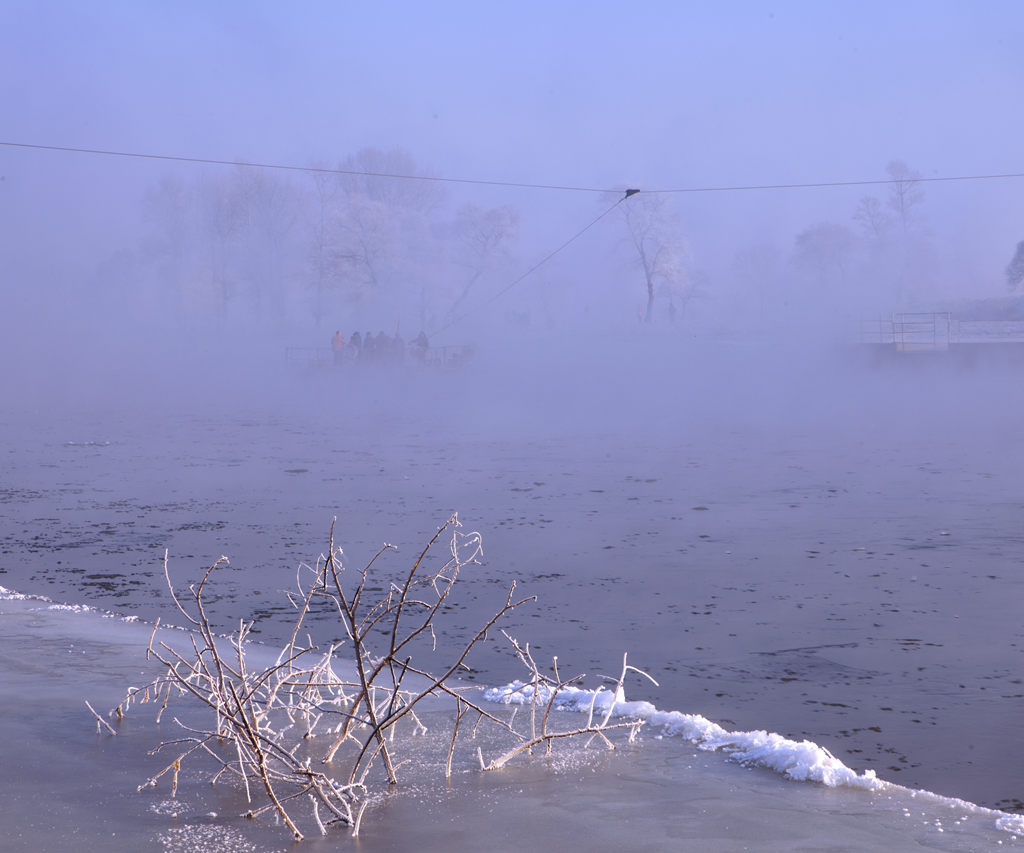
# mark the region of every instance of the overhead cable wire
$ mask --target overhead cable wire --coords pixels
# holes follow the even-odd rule
[[[327,174],[502,187],[597,193],[620,193],[624,191],[621,187],[595,187],[439,176],[418,175],[260,162],[229,161],[220,159],[25,143],[6,141],[0,141],[0,146],[49,151],[212,165],[270,169],[318,174]],[[1024,178],[1023,173],[974,174],[966,175],[791,183],[703,186],[667,188],[654,188],[631,191],[655,194],[686,194],[832,188],[887,185],[905,183],[930,183],[1014,179]]]
[[[700,187],[691,187],[668,189],[645,189],[641,191],[653,194],[675,194],[728,192],[768,190],[829,188],[900,184],[993,180],[1001,179],[1024,178],[1024,173],[992,174],[926,177],[922,176],[868,180],[803,183],[743,185]]]
[[[451,318],[442,326],[431,331],[430,335],[433,336],[445,331],[463,320],[470,314],[486,308],[545,264],[582,236],[638,190],[630,189],[610,206],[578,231],[527,269],[516,278],[483,302]]]
[[[626,199],[641,191],[637,189],[626,189],[592,188],[453,178],[408,175],[315,167],[304,167],[280,164],[226,161],[207,158],[189,157],[56,146],[0,141],[0,146],[42,150],[204,164],[276,169],[290,171],[324,174],[340,174],[365,177],[374,177],[512,187],[624,194],[599,215],[553,250],[548,253],[483,303],[450,319],[445,325],[433,331],[432,335],[442,332],[464,319],[470,313],[487,307],[582,236]]]
[[[327,174],[447,183],[597,193],[618,192],[617,189],[531,183],[506,181],[418,175],[311,166],[300,166],[275,163],[236,161],[196,157],[47,145],[0,141],[0,146],[49,151],[73,153],[211,165],[270,169],[317,174]]]

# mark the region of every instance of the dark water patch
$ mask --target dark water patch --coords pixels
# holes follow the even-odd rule
[[[30,489],[10,488],[0,488],[0,503],[9,503],[37,500],[46,496],[45,492]]]
[[[223,521],[196,521],[192,522],[187,522],[172,529],[179,531],[184,531],[207,532],[221,530],[227,528],[227,522]]]
[[[150,588],[131,587],[117,605],[159,616],[166,603],[160,564],[164,547],[171,547],[172,576],[191,583],[223,552],[233,561],[223,578],[238,590],[223,599],[223,626],[236,628],[238,616],[258,615],[263,638],[278,634],[294,613],[278,596],[293,584],[295,564],[324,550],[330,516],[340,517],[336,540],[352,563],[377,541],[402,537],[404,557],[416,550],[420,533],[436,530],[435,508],[458,508],[484,536],[488,562],[466,574],[477,610],[513,576],[536,585],[545,600],[520,636],[580,662],[579,670],[604,673],[626,645],[633,663],[692,675],[666,679],[649,697],[660,706],[702,711],[748,728],[786,729],[800,735],[859,730],[841,744],[875,757],[875,767],[902,762],[879,760],[877,725],[884,725],[887,744],[928,771],[901,774],[931,788],[930,779],[964,779],[964,791],[1012,798],[1018,785],[1006,750],[961,747],[955,723],[992,707],[991,731],[1014,731],[995,709],[1019,710],[1018,687],[977,675],[997,657],[1007,672],[1020,669],[1021,651],[1011,645],[1020,625],[1004,586],[1016,539],[997,535],[1020,517],[1019,503],[993,505],[1019,482],[988,461],[974,470],[1000,471],[973,493],[927,481],[933,495],[924,503],[916,490],[925,474],[893,474],[893,455],[838,452],[814,456],[815,435],[800,447],[779,438],[791,458],[806,462],[791,476],[764,451],[770,437],[736,434],[735,443],[690,441],[702,464],[655,445],[634,453],[620,439],[597,447],[569,441],[553,449],[542,442],[468,443],[451,452],[437,435],[421,448],[382,434],[354,437],[342,458],[333,430],[294,426],[284,441],[283,424],[246,427],[251,463],[227,472],[224,462],[239,462],[237,431],[227,419],[202,434],[204,464],[184,472],[180,460],[197,455],[171,430],[157,430],[100,453],[64,452],[59,468],[45,470],[27,455],[3,485],[23,495],[0,494],[0,521],[5,527],[5,585],[44,588],[73,601],[116,594],[84,583],[83,576],[151,569]],[[932,565],[916,587],[904,587],[904,570],[920,571],[907,551],[956,518],[958,560],[977,576]],[[345,466],[345,487],[285,473],[299,459]],[[858,489],[852,476],[840,518],[824,500],[824,485],[851,468],[873,487]],[[657,468],[665,486],[649,491],[638,474],[656,454],[668,461]],[[955,695],[944,710],[930,711],[915,700],[943,687]],[[668,519],[692,523],[695,497],[708,507],[700,536]],[[877,674],[868,680],[807,659],[807,654]],[[566,494],[537,485],[571,472],[577,488]],[[889,593],[862,571],[874,555]],[[516,673],[488,659],[479,679]],[[599,488],[630,474],[639,491]],[[987,451],[958,445],[954,452],[971,464]],[[932,720],[938,722],[951,763],[943,764]],[[983,766],[1003,786],[973,777],[969,766]],[[650,497],[674,495],[663,516]],[[790,658],[752,656],[762,649],[790,651]],[[793,556],[812,551],[824,554],[814,566]],[[79,545],[60,554],[45,547],[62,541]],[[934,643],[901,645],[886,634]],[[533,489],[530,498],[507,491],[509,485]],[[802,705],[807,698],[851,706]],[[898,543],[897,557],[883,560],[884,549]],[[778,484],[791,491],[784,497],[764,489]],[[54,569],[54,555],[78,571]],[[628,590],[606,579],[619,575],[632,585]],[[379,474],[378,460],[402,477]],[[704,658],[699,677],[686,667]],[[38,498],[53,501],[53,511],[39,508]],[[514,515],[530,499],[528,517]],[[936,467],[952,468],[935,454]]]

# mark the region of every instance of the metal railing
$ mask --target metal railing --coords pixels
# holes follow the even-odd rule
[[[955,342],[967,344],[984,343],[1024,343],[1024,320],[957,320],[955,326]]]
[[[867,343],[889,344],[894,345],[898,351],[927,351],[948,349],[952,337],[953,325],[951,312],[917,312],[915,313],[891,313],[888,318],[879,317],[878,321],[865,325],[862,330],[862,339]]]

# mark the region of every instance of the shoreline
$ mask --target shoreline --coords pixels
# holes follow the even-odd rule
[[[558,750],[553,760],[532,759],[491,774],[474,770],[469,749],[458,761],[452,783],[416,774],[392,796],[376,796],[357,846],[364,851],[390,850],[420,839],[449,837],[449,850],[468,851],[514,837],[527,813],[532,827],[567,844],[598,827],[610,850],[628,842],[637,850],[662,850],[686,836],[723,851],[792,849],[793,842],[822,843],[829,837],[843,837],[845,850],[976,850],[979,843],[1012,842],[1024,831],[1024,817],[1000,814],[959,801],[889,785],[875,792],[790,781],[762,769],[741,766],[713,753],[702,752],[680,738],[660,737],[651,729],[629,750]],[[136,707],[118,727],[118,736],[98,735],[81,699],[90,698],[97,709],[118,702],[129,680],[143,675],[144,651],[152,626],[105,616],[93,609],[56,607],[42,600],[0,601],[1,705],[16,745],[8,751],[2,801],[11,851],[102,844],[111,851],[137,849],[270,851],[289,847],[285,828],[237,818],[240,803],[227,787],[210,788],[200,772],[183,771],[178,798],[170,799],[166,784],[137,795],[135,787],[167,758],[145,755],[159,735],[147,706]],[[344,830],[302,845],[312,851],[350,845]],[[429,711],[428,721],[444,742],[444,713]],[[41,799],[51,806],[41,811],[28,805]]]

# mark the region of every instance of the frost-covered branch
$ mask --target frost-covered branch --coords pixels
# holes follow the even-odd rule
[[[185,594],[174,587],[165,553],[164,574],[173,604],[190,627],[182,642],[152,634],[146,656],[162,665],[164,671],[147,685],[131,688],[110,715],[120,720],[132,705],[154,702],[158,720],[170,702],[184,700],[208,713],[205,724],[174,718],[183,736],[162,742],[153,752],[174,749],[175,759],[140,786],[140,791],[170,777],[172,797],[176,792],[182,766],[205,756],[214,763],[210,781],[238,784],[250,805],[247,818],[273,814],[300,840],[306,836],[299,824],[308,823],[322,834],[339,823],[358,834],[375,768],[382,768],[389,785],[397,784],[408,739],[427,731],[417,711],[430,696],[454,701],[454,718],[443,761],[444,775],[450,777],[466,714],[474,712],[471,738],[482,724],[512,743],[500,756],[480,765],[491,771],[543,743],[549,753],[555,740],[597,737],[612,748],[608,733],[618,728],[635,732],[639,722],[594,721],[593,707],[584,724],[558,728],[553,723],[560,695],[575,688],[581,677],[561,680],[555,658],[552,677],[541,672],[528,647],[511,640],[516,653],[531,675],[521,688],[530,695],[529,731],[521,731],[469,695],[473,689],[452,680],[474,650],[503,617],[535,597],[517,598],[514,581],[490,618],[451,649],[446,664],[435,673],[415,664],[414,652],[426,642],[436,648],[438,623],[462,570],[482,554],[480,535],[462,532],[454,513],[427,543],[402,578],[381,583],[377,562],[394,547],[386,544],[358,572],[346,571],[332,523],[328,551],[311,565],[299,565],[292,601],[296,618],[284,648],[269,664],[253,664],[257,654],[248,639],[254,623],[242,620],[228,637],[216,634],[207,609],[206,592],[226,558],[216,561]],[[337,614],[345,639],[319,647],[304,627],[313,611]],[[436,546],[447,535],[447,556],[434,557]],[[116,729],[89,706],[100,725],[115,733]],[[624,661],[617,694],[628,671],[637,671]]]

